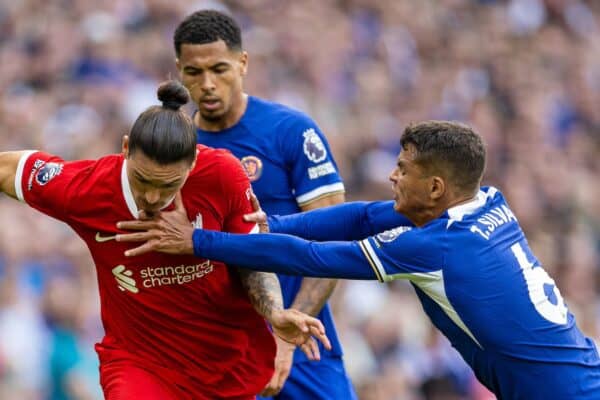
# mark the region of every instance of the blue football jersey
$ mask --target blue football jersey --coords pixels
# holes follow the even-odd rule
[[[296,215],[272,219],[274,231],[300,234],[314,240],[336,240],[325,242],[307,241],[290,235],[270,234],[243,236],[198,230],[194,232],[195,253],[228,262],[239,261],[242,266],[262,270],[266,265],[273,271],[309,276],[357,279],[377,279],[384,282],[405,278],[412,283],[425,311],[435,325],[449,340],[471,367],[480,381],[502,399],[600,399],[600,358],[594,342],[579,330],[555,283],[532,253],[517,220],[500,192],[491,186],[481,189],[473,201],[449,209],[443,215],[421,227],[414,227],[393,211],[391,202],[383,203],[347,204]],[[332,227],[333,221],[345,221]],[[227,250],[236,247],[235,254]]]
[[[284,215],[299,212],[302,205],[327,195],[344,192],[344,186],[326,139],[316,123],[305,114],[277,103],[271,102],[249,95],[246,110],[239,122],[230,128],[217,132],[210,132],[197,129],[198,142],[211,147],[228,149],[240,160],[251,182],[253,190],[260,202],[262,207],[267,213]],[[322,355],[342,356],[342,352],[329,306],[327,303],[318,316],[325,326],[333,347],[330,353],[322,348]],[[278,274],[286,308],[292,304],[301,285],[302,277]],[[294,362],[306,361],[305,354],[298,350],[294,356]]]

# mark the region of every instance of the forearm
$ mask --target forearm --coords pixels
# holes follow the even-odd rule
[[[231,265],[236,265],[249,269],[312,277],[355,279],[376,279],[357,242],[310,242],[289,235],[271,234],[241,235],[197,229],[193,233],[194,252],[196,256],[221,261]]]
[[[276,233],[285,233],[311,240],[325,241],[330,240],[358,240],[401,225],[413,225],[408,219],[393,210],[393,201],[380,201],[378,202],[351,202],[286,216],[271,216],[268,221],[271,232]]]
[[[296,295],[291,307],[310,315],[315,316],[319,313],[333,292],[337,283],[337,279],[315,278],[303,278],[300,289]]]
[[[266,319],[269,320],[274,310],[283,310],[283,300],[279,281],[276,275],[272,273],[254,271],[242,268],[238,268],[239,275],[243,286],[246,290],[250,301],[257,312]]]

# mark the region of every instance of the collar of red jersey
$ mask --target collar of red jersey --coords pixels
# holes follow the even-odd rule
[[[139,210],[135,201],[128,178],[127,173],[127,161],[125,158],[123,161],[121,173],[121,184],[123,196],[130,212],[132,216],[137,220],[139,216]],[[174,200],[175,196],[173,196],[160,210],[167,208]]]

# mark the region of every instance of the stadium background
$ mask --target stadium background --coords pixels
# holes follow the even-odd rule
[[[534,251],[558,283],[581,328],[600,343],[600,76],[600,2],[580,0],[411,0],[309,0],[297,1],[253,0],[216,2],[173,0],[0,0],[0,150],[39,148],[70,158],[92,158],[119,150],[121,138],[142,108],[155,103],[157,82],[176,75],[171,37],[178,20],[192,11],[208,7],[231,11],[243,26],[245,45],[251,56],[246,86],[248,92],[300,108],[315,118],[328,136],[346,183],[349,200],[390,198],[388,171],[393,167],[402,128],[408,122],[431,118],[461,120],[474,125],[488,142],[489,160],[485,182],[502,188],[526,232]],[[102,334],[98,313],[99,304],[92,262],[82,242],[66,227],[4,197],[0,202],[0,398],[5,400],[54,399],[98,399],[100,395],[93,344]],[[426,399],[493,399],[477,384],[456,353],[432,329],[410,287],[400,281],[390,285],[354,282],[341,284],[333,299],[339,331],[345,344],[346,364],[362,400]]]

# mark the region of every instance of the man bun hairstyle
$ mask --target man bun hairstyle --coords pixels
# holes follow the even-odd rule
[[[413,144],[417,152],[415,161],[426,170],[429,175],[441,175],[447,177],[451,183],[463,191],[468,192],[475,190],[479,185],[485,169],[486,157],[485,146],[481,137],[470,127],[462,123],[447,121],[427,121],[407,125],[399,142],[404,150],[408,144]]]
[[[157,91],[157,95],[158,99],[162,102],[162,107],[177,111],[181,108],[180,107],[188,103],[190,99],[190,95],[187,89],[176,81],[167,81],[160,85]]]
[[[242,46],[241,29],[235,20],[226,14],[215,10],[200,10],[186,17],[179,25],[176,29],[173,37],[174,45],[177,57],[179,57],[181,52],[181,46],[184,44],[207,44],[222,40],[226,43],[228,49],[238,51],[242,50]]]
[[[188,90],[180,83],[175,80],[171,80],[161,83],[157,91],[157,97],[162,102],[162,106],[151,106],[139,115],[132,127],[129,137],[129,155],[139,150],[151,159],[163,165],[186,160],[192,163],[195,158],[196,150],[196,129],[190,117],[180,108],[188,102],[190,98]]]

